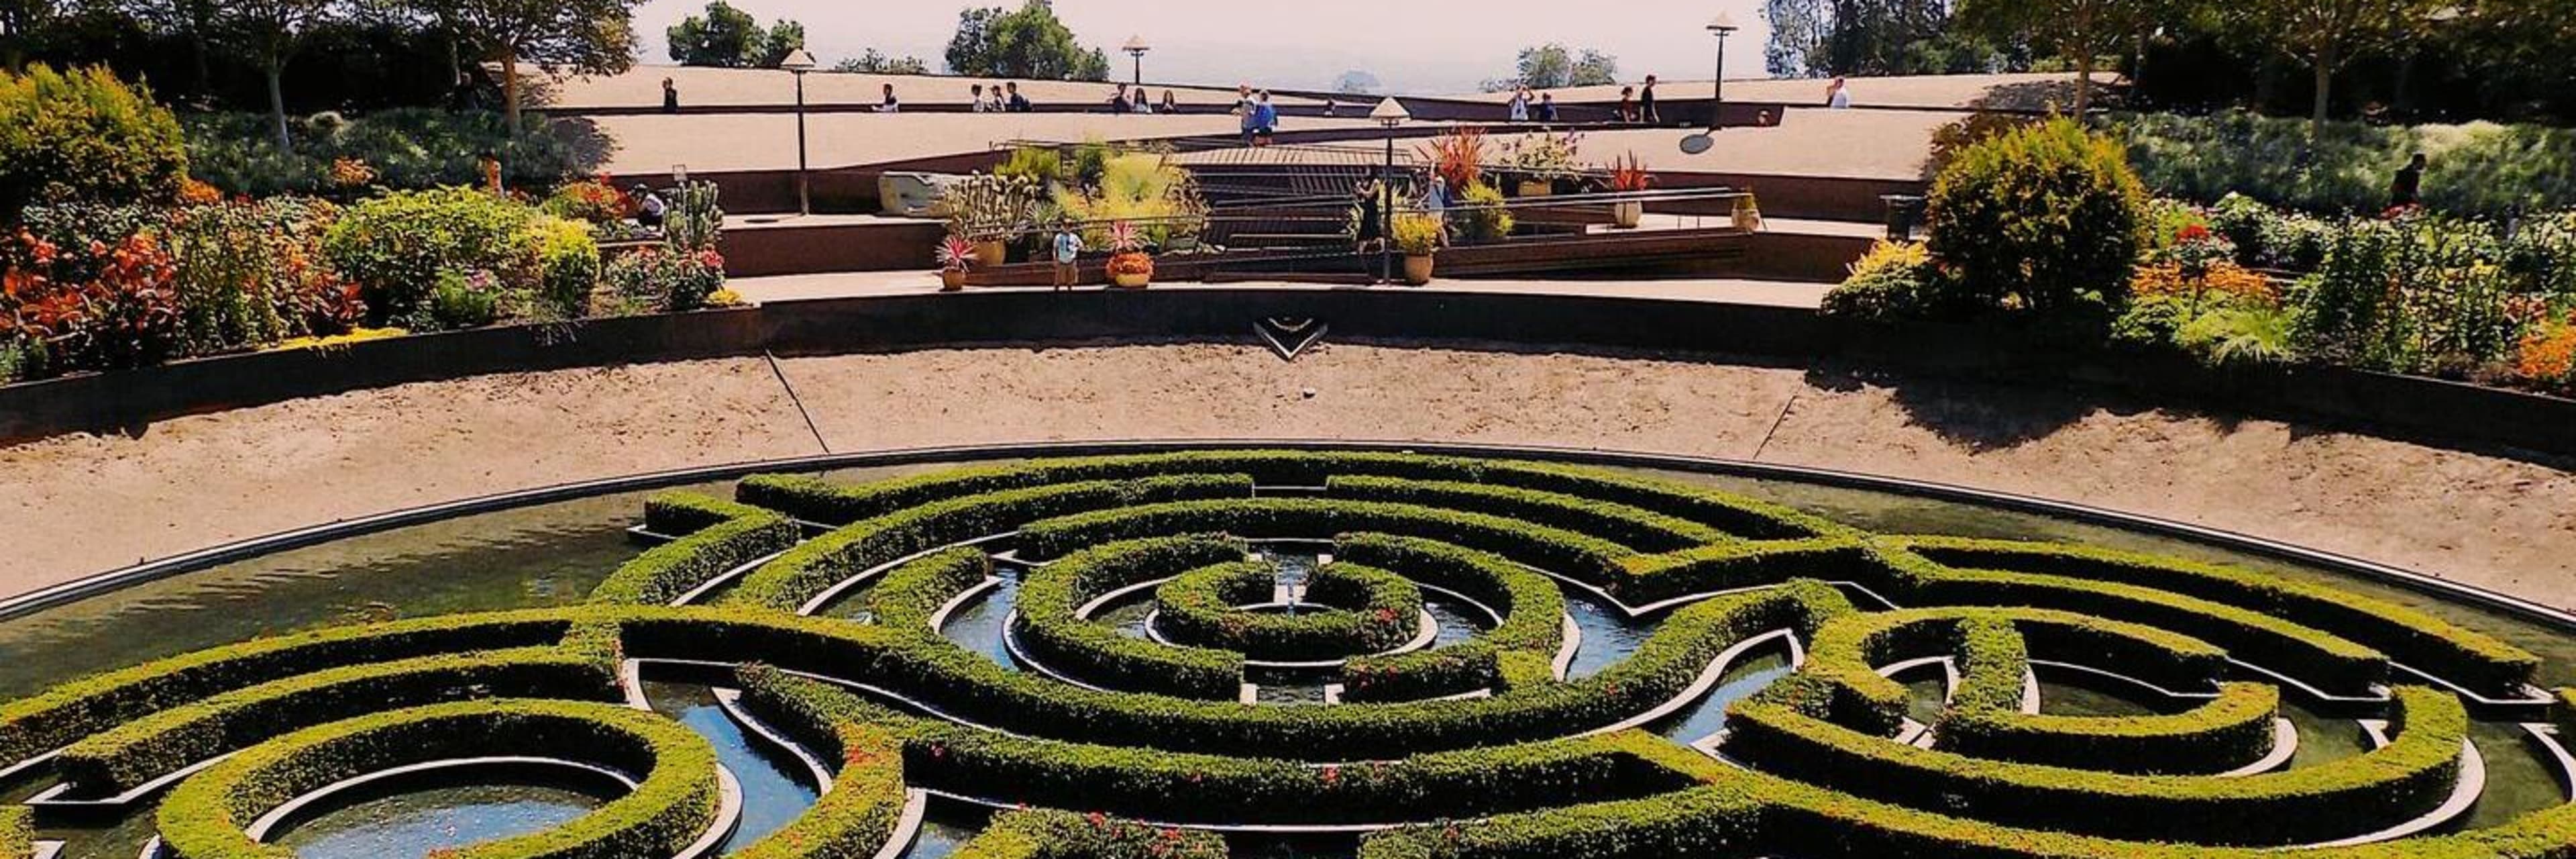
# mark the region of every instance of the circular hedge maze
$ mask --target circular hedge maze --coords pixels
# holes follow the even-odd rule
[[[1371,453],[1223,451],[1035,461],[842,486],[803,476],[752,476],[731,501],[678,494],[651,501],[638,534],[660,543],[623,566],[583,606],[396,621],[251,641],[87,678],[0,708],[0,762],[59,784],[0,815],[0,856],[29,856],[31,821],[88,808],[154,807],[148,855],[217,859],[295,855],[266,837],[371,782],[434,770],[465,780],[533,768],[603,783],[608,799],[566,823],[437,854],[457,857],[904,856],[934,803],[996,809],[947,856],[1207,856],[1281,849],[1370,857],[2497,857],[2576,857],[2576,805],[2568,805],[2556,726],[2571,699],[2534,689],[2535,655],[2420,610],[2249,570],[2066,545],[1868,533],[1758,500],[1620,473],[1542,463]],[[653,711],[641,690],[648,676],[704,677],[732,721],[811,770],[808,801],[754,839],[735,838],[749,790],[702,736]],[[2472,826],[2471,811],[2493,801],[2488,759],[2516,744],[2552,768],[2543,797]]]

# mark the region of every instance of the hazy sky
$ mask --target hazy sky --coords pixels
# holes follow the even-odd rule
[[[1129,60],[1115,50],[1133,35],[1142,35],[1155,47],[1144,63],[1149,81],[1224,83],[1241,79],[1284,88],[1326,89],[1346,70],[1370,70],[1393,89],[1416,92],[1470,91],[1482,80],[1507,76],[1519,46],[1550,41],[1600,49],[1619,57],[1623,79],[1655,73],[1674,79],[1707,79],[1715,63],[1715,40],[1703,28],[1722,9],[1745,28],[1729,39],[1726,61],[1730,77],[1762,75],[1762,47],[1768,35],[1759,0],[1592,0],[1588,2],[1535,2],[1531,0],[1291,0],[1285,3],[1226,0],[1055,0],[1056,9],[1083,42],[1106,50],[1123,80]],[[1018,4],[1019,0],[984,0],[976,3],[914,0],[729,0],[762,20],[790,17],[806,24],[809,46],[826,65],[873,47],[894,54],[918,55],[937,68],[960,11],[971,6]],[[664,31],[671,24],[702,9],[707,0],[648,0],[637,17],[647,63],[668,63]]]

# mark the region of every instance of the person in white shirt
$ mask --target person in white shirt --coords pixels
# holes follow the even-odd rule
[[[1835,77],[1829,85],[1828,91],[1827,108],[1837,110],[1843,110],[1852,108],[1852,98],[1848,88],[1847,80],[1842,77]]]
[[[892,83],[883,85],[883,99],[878,109],[878,113],[900,113],[900,103]]]
[[[1509,121],[1516,123],[1527,123],[1531,117],[1531,90],[1525,85],[1516,89],[1509,103]]]

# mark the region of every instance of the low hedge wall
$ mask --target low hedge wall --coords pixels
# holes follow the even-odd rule
[[[447,653],[555,645],[572,626],[569,613],[559,610],[524,611],[429,618],[358,627],[341,627],[221,646],[64,683],[38,695],[0,706],[0,765],[25,760],[151,714],[245,687],[332,668]]]
[[[865,603],[876,624],[896,628],[930,629],[932,617],[959,596],[992,576],[993,566],[990,556],[979,548],[961,547],[930,555],[905,564],[886,573],[884,579],[866,594]]]
[[[1149,826],[1096,813],[1084,815],[1055,810],[1030,809],[1002,812],[980,833],[950,854],[951,859],[1223,859],[1230,855],[1224,837],[1212,832]]]
[[[1240,542],[1217,536],[1180,536],[1111,543],[1076,553],[1025,575],[1019,594],[1015,630],[1023,647],[1038,661],[1090,683],[1110,688],[1222,701],[1238,700],[1243,680],[1243,656],[1234,652],[1200,647],[1172,646],[1127,636],[1109,625],[1075,616],[1081,607],[1109,592],[1216,564],[1242,561],[1246,550]]]
[[[727,601],[790,610],[841,580],[915,553],[953,543],[1010,531],[1030,521],[1085,511],[1129,508],[1135,505],[1190,499],[1250,497],[1252,481],[1239,475],[1181,475],[1125,481],[1099,481],[1038,486],[949,499],[901,510],[851,524],[804,543],[750,575]]]
[[[33,855],[33,809],[23,806],[0,806],[0,859],[30,859]]]
[[[1736,538],[1715,527],[1619,503],[1513,486],[1366,476],[1344,475],[1328,479],[1327,495],[1356,500],[1394,502],[1499,515],[1606,539],[1644,553],[1674,551],[1708,544],[1739,542]]]
[[[1654,602],[1701,594],[1773,586],[1794,580],[1853,581],[1879,588],[1886,579],[1883,569],[1863,546],[1851,538],[1837,536],[1766,542],[1717,544],[1662,554],[1633,556],[1624,560],[1624,586],[1615,592],[1633,602]]]
[[[1357,859],[1551,859],[1670,859],[1674,857],[1756,856],[1763,831],[1765,804],[1741,791],[1702,787],[1641,799],[1594,803],[1497,816],[1477,821],[1416,826],[1374,832],[1363,838]]]
[[[819,751],[839,766],[830,790],[797,818],[749,846],[730,855],[752,859],[863,859],[874,856],[892,839],[908,799],[900,737],[890,728],[850,718],[850,712],[835,705],[833,696],[854,701],[846,693],[763,666],[751,665],[739,670],[744,706],[769,724]]]
[[[1593,468],[1546,463],[1376,452],[1334,452],[1279,450],[1215,450],[1133,455],[1046,459],[973,468],[948,470],[849,487],[803,476],[754,476],[738,486],[738,500],[815,521],[842,524],[962,496],[1068,482],[1129,479],[1170,474],[1242,474],[1265,486],[1324,486],[1335,476],[1360,475],[1520,487],[1622,504],[1712,527],[1750,540],[1792,539],[1853,533],[1850,529],[1788,507],[1711,489]]]
[[[1906,538],[1902,544],[1929,559],[1956,567],[2020,571],[2123,583],[2169,591],[2235,606],[2326,632],[2384,652],[2395,659],[2482,692],[2511,695],[2530,682],[2540,657],[2486,634],[2460,627],[2427,613],[2392,602],[2243,569],[2135,553],[2076,546],[1957,538]]]
[[[1946,716],[1937,728],[1937,748],[1971,757],[2138,775],[2207,775],[2232,771],[2261,760],[2273,750],[2280,700],[2278,686],[2255,683],[2225,683],[2216,699],[2181,713],[2138,716],[2092,717],[2021,713],[1998,709],[1957,709]]]
[[[1323,662],[1392,650],[1417,637],[1424,605],[1421,593],[1412,583],[1387,572],[1343,562],[1332,563],[1309,574],[1305,601],[1328,608],[1291,614],[1248,611],[1237,607],[1273,601],[1277,571],[1267,563],[1247,561],[1208,567],[1185,573],[1156,588],[1157,625],[1167,638],[1181,644],[1233,651],[1248,659],[1284,662]]]
[[[762,557],[781,552],[795,545],[802,533],[798,525],[776,512],[686,493],[670,493],[647,501],[646,523],[649,530],[680,539],[648,550],[620,567],[590,593],[593,603],[662,605],[670,603],[720,575]]]
[[[2094,617],[2134,622],[2199,638],[2222,647],[2236,657],[2287,674],[2336,694],[2365,694],[2389,678],[2389,662],[2381,652],[2336,636],[2251,610],[2140,586],[2101,582],[2039,574],[1961,570],[1926,585],[1910,596],[1925,604],[2041,607]]]
[[[675,853],[697,839],[714,821],[719,792],[716,751],[686,727],[655,714],[602,704],[515,700],[444,704],[377,714],[302,730],[242,752],[184,781],[157,809],[158,830],[170,851],[186,859],[292,859],[290,848],[251,841],[243,829],[251,820],[296,797],[344,779],[405,765],[444,759],[516,754],[547,756],[578,755],[585,761],[644,776],[635,790],[566,825],[545,831],[466,847],[449,854],[464,859],[610,859]]]
[[[1508,688],[1555,681],[1552,661],[1563,644],[1565,597],[1555,582],[1492,554],[1430,540],[1377,534],[1354,534],[1336,540],[1336,559],[1393,570],[1415,581],[1456,592],[1499,613],[1502,623],[1461,643],[1413,653],[1355,658],[1345,665],[1345,702],[1401,701],[1454,695],[1497,686]]]
[[[2441,803],[2455,784],[2469,719],[2460,703],[2450,695],[2419,687],[2401,687],[2396,694],[2397,738],[2385,747],[2334,763],[2239,778],[2134,775],[1984,760],[1901,745],[1828,722],[1758,697],[1732,708],[1727,752],[1778,775],[1863,796],[1997,823],[2118,838],[2261,845],[2299,843],[2348,836],[2419,815]]]
[[[228,692],[131,721],[68,746],[56,763],[64,777],[88,797],[112,796],[212,757],[245,748],[295,730],[375,712],[467,699],[496,697],[563,698],[614,701],[621,697],[612,665],[597,659],[551,647],[524,650],[440,655],[330,669]]]
[[[1594,537],[1489,515],[1394,503],[1302,498],[1255,498],[1176,502],[1096,511],[1037,521],[1022,528],[1022,550],[1046,557],[1103,542],[1178,533],[1221,532],[1242,538],[1326,538],[1350,532],[1378,532],[1423,537],[1491,552],[1610,588],[1619,584],[1620,560],[1635,554],[1631,549]]]

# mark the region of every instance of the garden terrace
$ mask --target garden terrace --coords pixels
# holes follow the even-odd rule
[[[2541,694],[2542,658],[2427,609],[2247,568],[2068,545],[1871,532],[1782,505],[1660,476],[1534,461],[1385,453],[1248,449],[1045,459],[951,468],[855,483],[788,473],[740,479],[733,502],[680,491],[644,502],[636,553],[576,605],[359,624],[220,647],[69,682],[0,709],[0,752],[11,782],[38,786],[33,834],[95,856],[133,847],[73,823],[72,812],[124,819],[176,856],[282,856],[300,828],[333,825],[359,783],[440,807],[417,774],[510,781],[546,767],[601,794],[585,812],[464,846],[466,856],[904,856],[932,829],[970,855],[1115,855],[1128,844],[1217,856],[1296,838],[1329,854],[1375,857],[1580,855],[2105,857],[2124,856],[2526,857],[2576,849],[2556,731],[2572,692]],[[17,858],[26,813],[7,806],[0,841]],[[2442,685],[2397,685],[2394,665]]]

